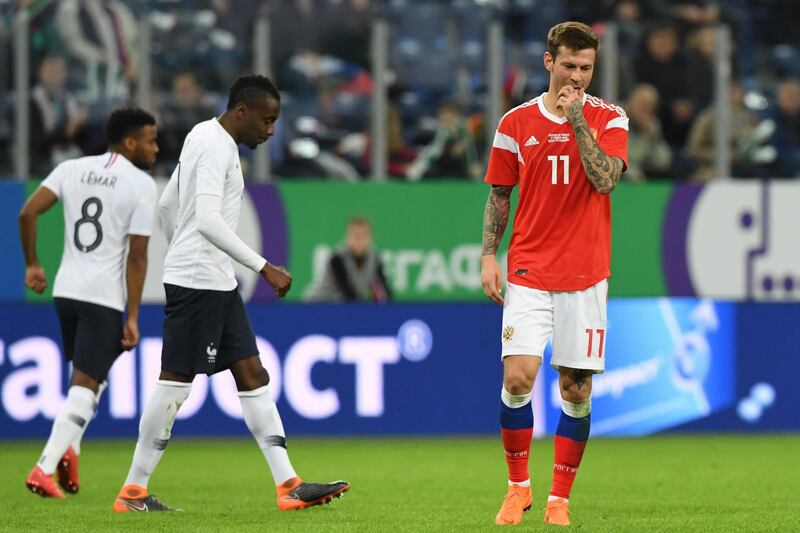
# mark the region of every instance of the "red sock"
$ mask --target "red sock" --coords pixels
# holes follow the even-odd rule
[[[501,436],[509,472],[509,481],[517,483],[523,482],[529,479],[528,461],[533,429],[533,427],[519,429],[509,429],[501,428]]]
[[[552,489],[550,495],[568,499],[579,466],[587,443],[587,440],[579,441],[574,440],[556,434],[555,439],[555,454]]]

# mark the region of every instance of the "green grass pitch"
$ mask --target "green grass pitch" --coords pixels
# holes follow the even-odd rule
[[[25,476],[36,460],[43,442],[0,441],[0,531],[350,531],[381,532],[497,531],[493,521],[505,491],[505,466],[498,438],[289,439],[289,448],[295,467],[308,481],[349,480],[353,489],[331,505],[302,511],[281,512],[276,509],[271,477],[261,454],[252,439],[192,439],[175,435],[150,483],[150,491],[167,503],[184,510],[180,513],[112,514],[111,504],[126,475],[135,440],[87,440],[81,457],[81,494],[61,500],[44,499],[28,492],[24,485]],[[591,532],[650,531],[800,531],[800,435],[709,436],[662,436],[637,439],[597,439],[591,440],[571,498],[573,528]],[[518,530],[553,531],[559,528],[541,524],[552,466],[552,441],[547,439],[534,442],[531,463],[535,502]]]

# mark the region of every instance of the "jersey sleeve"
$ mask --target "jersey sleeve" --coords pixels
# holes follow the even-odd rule
[[[134,211],[131,217],[128,234],[131,235],[151,236],[152,230],[154,220],[157,191],[156,183],[148,177],[146,181],[141,188]]]
[[[623,162],[623,170],[627,169],[628,141],[628,125],[629,119],[621,109],[617,112],[610,113],[609,118],[605,126],[598,136],[598,144],[603,151],[610,157],[619,157]]]
[[[221,150],[217,147],[212,145],[212,141],[206,140],[204,146],[199,147],[200,152],[198,158],[195,171],[196,181],[195,194],[209,194],[222,198],[224,194],[224,184],[230,165],[231,152],[228,150]]]
[[[45,187],[52,191],[57,197],[61,198],[63,193],[62,187],[63,181],[67,173],[69,162],[65,161],[56,166],[44,180],[41,184],[41,186]]]
[[[484,182],[494,185],[514,186],[519,180],[519,170],[518,163],[520,156],[520,148],[513,131],[508,114],[500,122],[493,141],[486,175]]]

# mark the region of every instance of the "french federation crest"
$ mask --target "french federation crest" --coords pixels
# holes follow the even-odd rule
[[[509,325],[504,328],[502,332],[502,342],[505,343],[509,343],[512,341],[513,337],[515,331],[513,326]]]

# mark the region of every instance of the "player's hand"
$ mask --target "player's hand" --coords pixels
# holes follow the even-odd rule
[[[273,266],[268,261],[261,271],[263,277],[273,288],[277,296],[282,298],[290,290],[292,282],[292,276],[283,266]]]
[[[41,266],[37,265],[26,267],[25,278],[25,285],[37,293],[43,293],[48,286],[46,276]]]
[[[123,337],[121,341],[121,347],[124,351],[128,351],[134,348],[139,343],[140,335],[137,320],[128,317],[123,327]]]
[[[493,255],[485,255],[481,257],[481,279],[484,292],[489,299],[499,304],[503,304],[502,287],[502,273]]]
[[[582,101],[583,97],[583,89],[576,89],[568,84],[560,89],[557,95],[556,107],[561,109],[569,120],[569,115],[568,111],[575,101]]]

